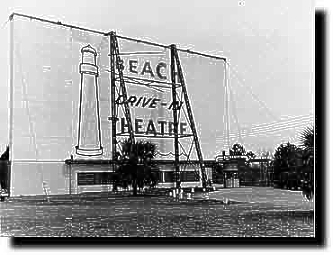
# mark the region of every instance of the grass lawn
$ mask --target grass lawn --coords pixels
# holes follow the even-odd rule
[[[153,236],[182,236],[189,237],[212,236],[239,237],[265,236],[287,237],[294,236],[308,237],[314,235],[313,212],[309,211],[297,212],[288,211],[278,212],[269,211],[273,205],[261,203],[246,203],[226,205],[219,202],[194,200],[190,201],[180,201],[164,196],[140,196],[136,197],[111,194],[98,197],[88,197],[80,199],[52,199],[50,203],[30,200],[22,201],[15,200],[0,203],[1,229],[1,235],[12,236],[101,236],[105,237],[116,236],[148,237]]]

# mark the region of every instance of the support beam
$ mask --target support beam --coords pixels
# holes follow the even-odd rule
[[[114,53],[115,62],[116,66],[119,75],[120,88],[122,95],[124,99],[124,108],[125,116],[128,126],[129,136],[130,142],[134,144],[135,140],[133,128],[129,106],[127,99],[127,92],[126,85],[124,79],[122,61],[119,55],[119,48],[117,38],[114,31],[109,33],[110,37],[110,41],[112,41],[113,45],[113,50],[110,51]]]
[[[110,97],[111,105],[111,140],[112,160],[115,161],[116,159],[116,148],[117,140],[116,131],[117,133],[116,126],[117,119],[116,112],[116,106],[115,101],[116,87],[115,66],[115,54],[114,47],[115,49],[114,41],[112,37],[115,35],[110,34],[110,41],[109,39],[110,46],[110,50],[109,48],[110,53],[109,58],[110,56],[110,87],[111,99]]]
[[[9,160],[12,161],[13,143],[13,119],[14,109],[13,104],[14,104],[13,100],[14,100],[13,96],[14,86],[14,22],[13,15],[11,15],[9,20],[10,26],[10,32],[9,30],[10,36],[10,43],[9,48],[10,46],[9,53],[9,146]]]
[[[230,141],[229,122],[229,101],[228,84],[228,72],[227,65],[225,65],[225,96],[225,100],[226,106],[225,104],[226,114],[226,125],[227,141],[227,145],[229,151],[231,149],[230,145]]]
[[[205,168],[201,149],[195,124],[194,118],[190,102],[187,91],[180,61],[177,50],[175,46],[172,47],[174,48],[173,52],[177,67],[177,71],[180,82],[182,88],[182,92],[184,97],[185,103],[186,108],[189,119],[195,145],[200,166],[201,173],[202,185],[205,189],[207,186],[207,177]]]
[[[175,53],[176,47],[173,43],[170,47],[171,55],[171,64],[170,62],[171,72],[172,91],[173,113],[174,141],[175,164],[175,170],[176,174],[175,176],[176,188],[179,189],[180,187],[180,176],[179,155],[179,147],[178,130],[177,101],[176,79],[175,55]]]
[[[13,159],[13,122],[14,106],[13,108],[14,102],[13,103],[14,97],[13,98],[14,85],[14,22],[13,15],[11,15],[9,19],[10,25],[10,37],[9,68],[10,68],[9,72],[9,145],[8,143],[9,149],[9,160],[7,164],[7,171],[8,169],[7,178],[7,189],[8,195],[10,198],[12,189],[11,185],[11,181],[12,171],[11,163]]]

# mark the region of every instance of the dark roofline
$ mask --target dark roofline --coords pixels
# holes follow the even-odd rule
[[[72,160],[70,159],[66,159],[65,162],[65,164],[71,165],[72,164],[77,164],[102,165],[110,165],[118,162],[115,162],[111,160],[89,159],[90,160],[80,159],[76,159]],[[174,164],[174,160],[165,160],[155,159],[157,160],[152,160],[153,163],[169,165],[173,165]],[[189,162],[185,160],[180,160],[179,162],[181,165],[189,163],[192,164],[199,164],[199,160],[193,160]],[[204,160],[204,164],[207,166],[209,166],[217,164],[218,163],[214,160]]]
[[[268,162],[272,160],[270,159],[268,159],[264,158],[262,159],[250,159],[249,162]]]

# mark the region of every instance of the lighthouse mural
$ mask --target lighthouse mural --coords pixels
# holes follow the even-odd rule
[[[81,49],[81,56],[82,54],[81,62],[79,66],[80,80],[79,112],[78,129],[78,140],[75,149],[77,155],[90,157],[103,155],[103,149],[101,141],[101,133],[99,100],[98,85],[98,81],[99,71],[96,62],[97,52],[90,44]]]

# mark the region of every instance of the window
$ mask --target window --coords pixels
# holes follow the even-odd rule
[[[78,185],[93,185],[94,183],[94,174],[92,173],[78,173]]]
[[[109,185],[113,183],[114,177],[115,174],[112,172],[80,172],[82,173],[78,173],[78,184],[79,186],[88,185]]]
[[[180,172],[180,181],[183,182],[190,182],[199,181],[199,178],[198,174],[200,174],[193,171],[183,171],[185,172]],[[166,171],[165,173],[164,171],[165,182],[174,182],[175,172],[173,171]]]
[[[180,178],[181,182],[190,182],[199,181],[199,173],[197,173],[193,171],[184,171],[186,172],[181,172],[180,174]]]
[[[173,182],[174,180],[174,171],[168,171],[164,172],[165,183],[166,182]]]

